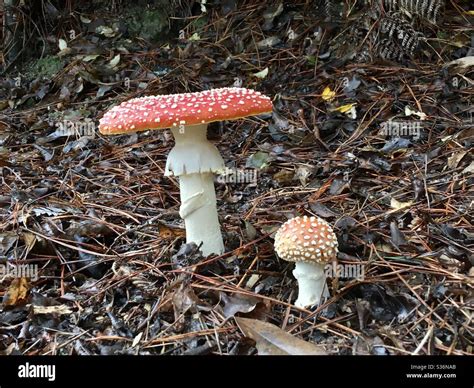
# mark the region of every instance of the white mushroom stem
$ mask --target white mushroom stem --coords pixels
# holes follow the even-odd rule
[[[295,303],[297,307],[303,308],[314,305],[319,304],[322,297],[329,297],[329,292],[326,283],[325,264],[312,263],[300,261],[295,263],[295,267],[293,273],[298,282],[299,292],[298,297]]]
[[[216,147],[207,140],[206,131],[208,125],[185,126],[171,129],[175,139],[175,146],[170,152],[167,161],[165,174],[179,176],[181,204],[180,215],[185,222],[187,242],[195,242],[198,246],[202,243],[201,250],[204,255],[215,254],[221,254],[225,251],[217,212],[215,189],[213,177],[214,173],[224,168],[224,162]]]
[[[203,255],[216,254],[221,254],[224,250],[224,246],[218,218],[213,178],[213,173],[196,174],[184,175],[179,177],[181,202],[180,215],[185,221],[186,235],[187,242],[194,242],[198,245],[202,244],[201,250]]]

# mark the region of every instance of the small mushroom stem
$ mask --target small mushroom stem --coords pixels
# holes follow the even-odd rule
[[[327,297],[329,294],[326,283],[325,264],[310,263],[301,261],[295,262],[295,269],[293,270],[293,274],[298,282],[299,292],[298,297],[295,303],[297,307],[303,308],[320,303],[322,297]]]
[[[225,251],[217,212],[216,199],[213,176],[215,172],[224,168],[224,162],[217,149],[207,138],[206,133],[207,125],[186,126],[171,129],[175,139],[175,147],[171,150],[167,160],[165,175],[174,175],[179,177],[180,193],[181,200],[180,215],[185,222],[187,242],[195,242],[198,246],[202,243],[201,250],[204,255],[215,254],[221,254]]]

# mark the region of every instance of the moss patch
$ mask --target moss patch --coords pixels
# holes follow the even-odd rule
[[[29,75],[35,78],[40,77],[51,78],[56,74],[62,69],[64,65],[64,61],[55,55],[49,55],[36,61],[32,61],[29,67],[28,71]]]
[[[134,37],[139,37],[151,42],[158,42],[163,35],[163,32],[167,30],[168,26],[168,12],[166,7],[155,9],[151,8],[145,10],[141,7],[130,7],[126,14],[124,20],[128,27],[130,34]]]

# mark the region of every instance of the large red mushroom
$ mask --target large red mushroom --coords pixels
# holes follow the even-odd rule
[[[152,96],[137,98],[124,102],[108,111],[100,121],[99,131],[104,135],[123,134],[144,130],[170,128],[175,138],[175,145],[168,156],[164,175],[179,177],[181,203],[180,215],[185,221],[187,242],[193,242],[198,245],[202,244],[201,249],[204,255],[224,253],[223,241],[217,213],[213,174],[224,169],[224,162],[218,150],[207,138],[207,125],[211,122],[235,119],[272,112],[272,103],[270,98],[256,91],[243,88],[220,88],[201,92]]]

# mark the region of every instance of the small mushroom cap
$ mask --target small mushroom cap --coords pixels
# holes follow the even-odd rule
[[[230,87],[209,90],[201,92],[151,96],[132,99],[110,109],[100,120],[99,131],[104,135],[118,134],[155,129],[161,129],[175,127],[182,125],[189,126],[224,120],[230,120],[272,112],[272,99],[252,89]]]
[[[336,257],[338,244],[336,236],[331,227],[326,221],[318,217],[311,216],[311,217],[304,216],[291,219],[284,223],[277,232],[275,236],[275,251],[281,259],[292,262],[302,261],[323,264],[331,261]]]

